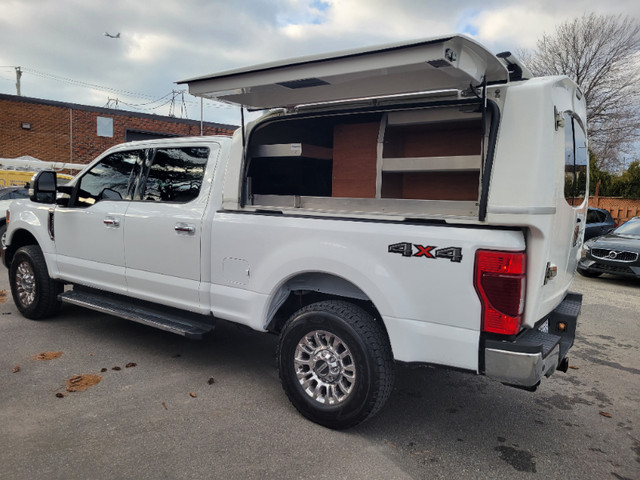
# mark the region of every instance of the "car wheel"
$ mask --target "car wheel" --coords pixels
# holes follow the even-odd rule
[[[62,284],[50,278],[42,251],[37,245],[28,245],[18,249],[15,254],[10,265],[9,278],[13,299],[19,311],[27,318],[36,320],[51,316],[59,310],[60,303],[57,297],[63,290]]]
[[[5,242],[7,226],[6,223],[2,223],[0,226],[0,242],[2,247],[6,246],[5,245]]]
[[[281,335],[277,353],[278,368],[283,388],[291,402],[302,415],[316,423],[330,428],[341,429],[355,426],[373,415],[384,405],[392,390],[395,375],[392,352],[388,338],[380,323],[364,310],[350,303],[342,301],[323,301],[302,308],[287,321]]]
[[[580,273],[583,276],[593,278],[598,277],[603,273],[601,272],[597,272],[586,270],[581,269],[577,269],[579,274]]]

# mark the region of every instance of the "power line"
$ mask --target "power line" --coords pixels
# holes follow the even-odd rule
[[[177,96],[181,95],[181,116],[187,117],[187,105],[196,106],[200,106],[200,101],[196,102],[186,99],[184,94],[187,90],[174,90],[158,98],[146,93],[128,91],[128,90],[109,87],[46,72],[28,67],[20,67],[22,71],[41,78],[52,80],[94,90],[123,95],[134,98],[142,98],[150,101],[142,103],[131,103],[123,101],[118,98],[113,98],[107,97],[106,108],[112,108],[111,105],[125,105],[136,110],[147,111],[153,111],[170,104],[170,115],[173,115],[173,105]],[[225,109],[226,110],[236,108],[233,106],[225,103],[213,101],[204,103],[205,108]],[[152,107],[150,106],[170,97],[173,97],[163,103]],[[14,66],[0,66],[0,68],[14,69],[19,68]]]
[[[172,94],[172,92],[171,92],[155,100],[146,103],[136,104],[132,104],[124,102],[120,102],[122,103],[129,106],[134,107],[141,107],[155,103],[166,98]]]
[[[51,79],[65,83],[98,90],[128,95],[136,97],[153,99],[152,96],[142,93],[129,91],[90,83],[44,72],[27,67],[22,67],[23,70],[39,77]]]

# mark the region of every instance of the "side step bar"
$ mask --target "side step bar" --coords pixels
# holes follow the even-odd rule
[[[69,303],[136,322],[181,335],[191,339],[200,339],[215,328],[215,321],[214,317],[208,317],[165,307],[160,311],[158,307],[150,303],[122,296],[96,290],[74,288],[61,294],[57,297],[63,302]]]

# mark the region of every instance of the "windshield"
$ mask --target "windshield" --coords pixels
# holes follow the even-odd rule
[[[616,229],[614,230],[615,234],[621,235],[625,235],[640,236],[640,218],[630,220]]]

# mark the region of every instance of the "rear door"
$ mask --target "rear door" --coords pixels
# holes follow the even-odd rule
[[[126,275],[129,294],[136,297],[193,311],[198,309],[201,277],[201,245],[203,218],[208,202],[209,188],[202,188],[208,162],[216,162],[218,154],[216,143],[205,146],[158,147],[144,166],[141,182],[125,215],[126,228],[124,232]]]
[[[607,213],[601,210],[589,208],[588,210],[584,238],[585,241],[592,238],[604,235],[610,232],[614,227],[613,221],[609,219]]]

